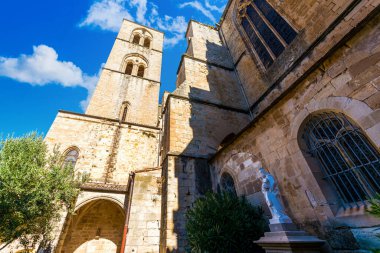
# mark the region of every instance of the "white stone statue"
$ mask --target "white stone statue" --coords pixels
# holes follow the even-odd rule
[[[288,217],[282,204],[280,198],[277,183],[273,176],[268,172],[262,168],[261,162],[256,162],[255,164],[258,169],[258,176],[262,182],[262,186],[261,190],[265,197],[268,206],[272,215],[272,219],[270,219],[270,224],[287,223],[292,223],[292,220]]]

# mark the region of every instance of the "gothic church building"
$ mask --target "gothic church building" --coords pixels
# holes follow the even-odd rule
[[[187,250],[185,213],[196,199],[209,191],[232,189],[239,195],[245,195],[251,203],[264,205],[260,182],[251,164],[258,160],[276,178],[286,210],[298,227],[326,241],[325,252],[357,252],[380,246],[377,236],[380,230],[380,220],[367,213],[368,199],[380,191],[380,0],[229,0],[219,24],[213,27],[194,21],[189,22],[186,34],[188,46],[180,61],[177,73],[176,90],[165,93],[159,105],[164,34],[157,30],[124,20],[86,112],[82,114],[64,111],[59,112],[45,139],[50,149],[59,144],[67,162],[74,163],[77,173],[90,175],[90,181],[83,185],[73,214],[63,214],[53,245],[55,253],[79,253],[123,252],[127,253],[174,252],[182,253]]]

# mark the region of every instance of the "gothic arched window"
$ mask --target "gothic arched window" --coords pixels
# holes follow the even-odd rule
[[[140,38],[142,37],[138,34],[136,34],[135,36],[134,34],[133,41],[131,41],[135,44],[139,44],[140,42]]]
[[[361,203],[365,204],[364,201],[374,196],[380,192],[380,154],[376,149],[369,141],[360,128],[350,120],[343,113],[326,112],[313,115],[306,123],[302,137],[304,138],[308,153],[318,161],[325,178],[335,189],[343,203],[351,207],[353,204],[358,206]]]
[[[145,38],[144,43],[144,47],[149,48],[150,48],[151,41],[150,38]]]
[[[137,76],[142,77],[144,77],[145,67],[142,65],[141,64],[138,68]]]
[[[228,192],[235,194],[236,194],[236,191],[234,181],[231,175],[227,173],[223,173],[220,180],[220,185],[222,190]]]
[[[71,148],[65,152],[63,163],[63,166],[70,166],[75,167],[75,165],[79,156],[79,152],[78,149],[73,147],[74,148]]]
[[[132,74],[133,68],[133,63],[132,62],[128,62],[126,67],[125,74],[130,75]]]
[[[263,65],[267,68],[271,66],[276,58],[279,57],[286,47],[289,44],[293,41],[297,34],[297,33],[282,16],[278,14],[274,8],[265,0],[240,0],[238,8],[238,22],[244,32],[247,42],[257,55]]]

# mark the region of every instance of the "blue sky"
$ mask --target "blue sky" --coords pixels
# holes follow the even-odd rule
[[[130,19],[161,30],[165,32],[165,45],[164,49],[161,94],[164,90],[173,91],[175,87],[176,72],[180,59],[186,48],[186,43],[184,36],[188,20],[193,19],[212,25],[218,22],[227,0],[96,0],[67,0],[63,1],[41,0],[30,1],[23,0],[19,1],[4,1],[0,9],[0,29],[1,33],[0,48],[0,134],[4,137],[10,134],[18,136],[31,131],[36,131],[46,134],[59,109],[83,113],[94,88],[102,65],[107,59],[123,17]]]

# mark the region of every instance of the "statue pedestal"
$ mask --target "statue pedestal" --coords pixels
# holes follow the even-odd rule
[[[319,253],[321,247],[326,241],[321,240],[314,236],[312,236],[303,231],[299,231],[293,223],[279,223],[275,224],[269,224],[271,232],[267,232],[264,236],[257,241],[254,242],[259,245],[265,249],[266,253],[291,253],[295,252],[300,253]]]

